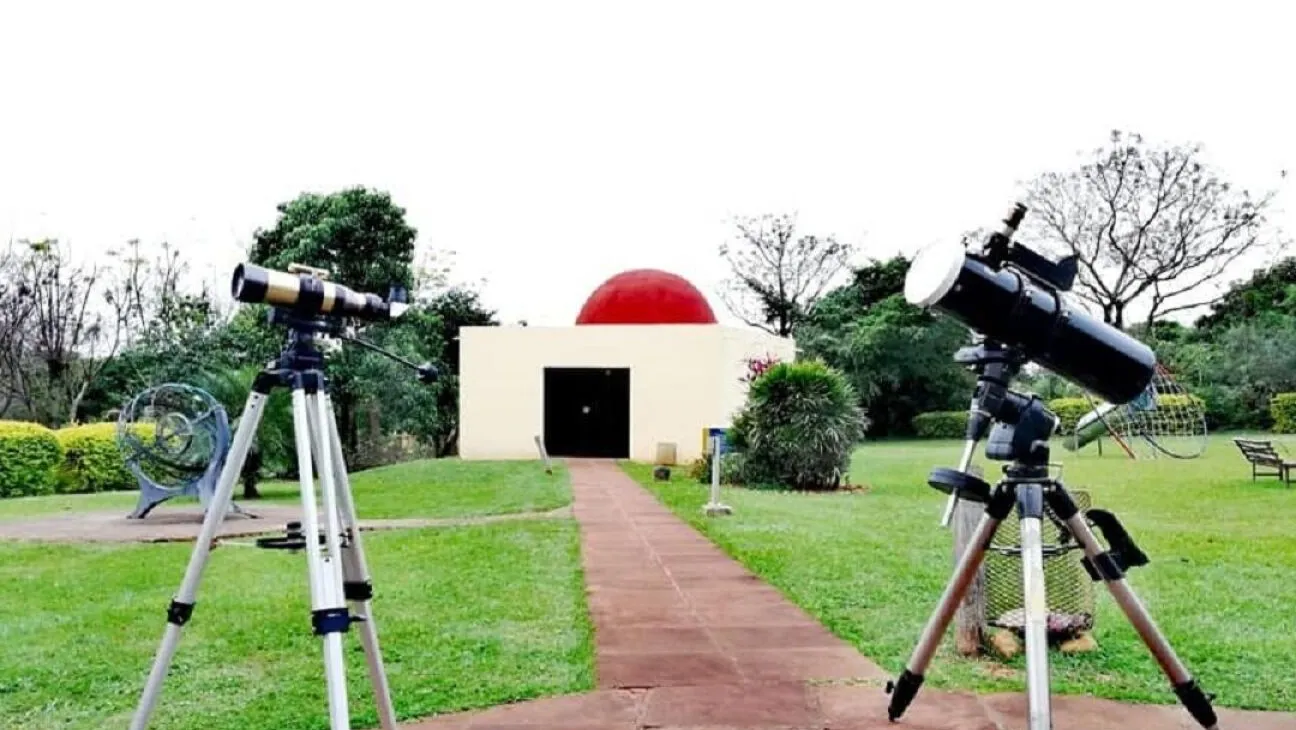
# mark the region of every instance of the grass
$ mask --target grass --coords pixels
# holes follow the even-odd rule
[[[1215,436],[1204,456],[1191,462],[1164,459],[1135,462],[1090,451],[1077,455],[1057,448],[1053,459],[1064,464],[1063,478],[1072,490],[1088,490],[1095,505],[1114,511],[1151,559],[1150,565],[1132,571],[1128,579],[1188,667],[1222,706],[1296,711],[1296,580],[1296,491],[1271,478],[1252,483],[1249,468],[1226,437]],[[962,446],[954,442],[884,442],[865,445],[853,456],[852,481],[870,486],[868,492],[813,495],[726,488],[723,499],[737,514],[718,520],[701,516],[707,490],[681,474],[671,483],[653,483],[649,465],[626,465],[627,470],[680,515],[891,673],[901,670],[953,567],[950,533],[937,525],[946,497],[925,485],[929,468],[956,464]],[[1175,703],[1164,677],[1108,594],[1097,586],[1096,652],[1080,655],[1051,654],[1054,691],[1136,701]],[[1016,692],[1024,686],[1024,663],[960,659],[947,639],[927,676],[933,686]],[[998,474],[998,466],[981,462],[987,474]]]
[[[571,518],[367,533],[365,539],[376,592],[375,614],[398,715],[406,719],[588,689],[593,687],[592,629],[585,604],[577,524]],[[0,728],[7,730],[93,730],[127,726],[164,628],[164,609],[182,577],[192,544],[73,545],[0,542],[0,584],[6,588],[0,617]],[[310,633],[308,585],[303,555],[258,549],[234,542],[217,549],[204,576],[193,621],[186,628],[150,730],[321,730],[329,725],[320,641]],[[567,474],[546,475],[537,463],[415,462],[364,472],[353,478],[362,516],[462,516],[554,508],[571,501]],[[0,502],[8,516],[133,505],[134,494],[54,496]],[[345,638],[354,727],[378,724],[357,634]],[[266,489],[272,499],[297,499],[293,484]]]
[[[571,499],[568,478],[561,465],[556,463],[554,476],[546,475],[538,461],[463,461],[456,459],[414,461],[371,469],[351,475],[352,489],[360,516],[366,518],[444,517],[449,518],[550,510],[569,504]],[[0,519],[20,518],[81,511],[117,510],[127,513],[136,505],[138,493],[133,491],[91,494],[55,495],[0,500]],[[297,482],[276,481],[261,484],[260,491],[266,503],[292,503],[301,500]],[[182,502],[174,499],[157,509]],[[237,485],[235,495],[237,501],[242,487]],[[185,499],[187,503],[196,504],[196,499]]]

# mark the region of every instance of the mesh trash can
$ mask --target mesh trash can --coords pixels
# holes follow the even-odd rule
[[[1049,634],[1051,639],[1064,640],[1093,628],[1095,596],[1094,584],[1082,564],[1083,553],[1072,536],[1059,528],[1056,516],[1046,504],[1046,516],[1041,525],[1041,534],[1044,547],[1044,568],[1047,598]],[[1021,631],[1025,624],[1022,564],[1020,550],[1020,520],[1015,510],[1001,523],[984,561],[987,624],[992,627]],[[1082,512],[1091,506],[1090,496],[1087,492],[1068,490]]]

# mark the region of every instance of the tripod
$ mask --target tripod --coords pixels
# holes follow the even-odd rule
[[[324,360],[316,339],[318,335],[341,335],[341,321],[327,318],[303,318],[282,309],[271,310],[271,322],[289,325],[289,340],[278,359],[256,377],[193,550],[181,586],[168,608],[166,630],[129,729],[146,730],[185,624],[193,614],[196,593],[218,529],[231,505],[232,492],[262,417],[266,400],[274,387],[290,388],[304,522],[300,535],[290,531],[288,537],[258,540],[259,546],[306,551],[313,631],[322,638],[331,730],[349,730],[350,724],[342,639],[354,623],[358,626],[383,730],[396,730],[396,720],[371,608],[372,586],[361,542],[360,531],[333,408],[323,372]],[[318,471],[323,507],[323,533],[311,467]]]
[[[1023,395],[1008,389],[1008,383],[1026,361],[1022,352],[987,340],[980,345],[959,349],[954,361],[977,367],[978,380],[969,415],[968,443],[960,470],[937,468],[929,474],[929,484],[952,497],[986,504],[985,512],[900,677],[886,686],[891,696],[887,714],[893,722],[901,716],[916,695],[943,636],[982,563],[999,526],[1016,506],[1020,518],[1025,628],[1029,730],[1048,730],[1052,728],[1047,647],[1047,609],[1041,528],[1046,503],[1085,552],[1083,564],[1095,581],[1102,580],[1173,686],[1174,692],[1193,717],[1207,730],[1217,730],[1217,719],[1209,696],[1202,691],[1124,578],[1124,571],[1147,561],[1110,513],[1095,521],[1112,547],[1104,549],[1061,481],[1050,477],[1048,439],[1057,428],[1058,420],[1035,395]],[[975,444],[994,422],[986,448],[987,458],[1007,462],[1004,478],[994,486],[967,472]]]

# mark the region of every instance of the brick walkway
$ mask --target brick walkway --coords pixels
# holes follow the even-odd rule
[[[1025,730],[1023,694],[987,696],[923,690],[899,724],[887,722],[883,672],[692,529],[610,462],[574,461],[570,465],[591,610],[596,628],[598,690],[588,694],[545,699],[407,724],[407,730],[559,729],[564,730],[810,730]],[[1055,697],[1054,730],[1183,730],[1199,727],[1178,707],[1128,705],[1089,698]],[[1284,713],[1220,711],[1224,730],[1296,730],[1296,720]]]

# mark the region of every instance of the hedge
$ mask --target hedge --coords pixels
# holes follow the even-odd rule
[[[1089,399],[1082,397],[1063,397],[1050,400],[1047,404],[1048,409],[1060,418],[1059,434],[1071,434],[1074,430],[1077,423],[1083,416],[1093,410],[1094,406]]]
[[[115,423],[107,422],[68,427],[55,432],[65,454],[63,462],[57,473],[57,491],[71,493],[132,490],[139,487],[133,473],[126,467],[126,455],[118,445]]]
[[[1278,433],[1296,433],[1296,393],[1278,393],[1271,398],[1269,406],[1270,414],[1273,420],[1273,430]]]
[[[918,437],[923,438],[964,438],[966,432],[968,413],[964,411],[949,411],[947,412],[932,412],[920,414],[912,419],[912,424]]]
[[[0,497],[12,497],[47,494],[55,490],[55,470],[63,456],[63,451],[53,431],[39,424],[8,421],[0,421]]]

